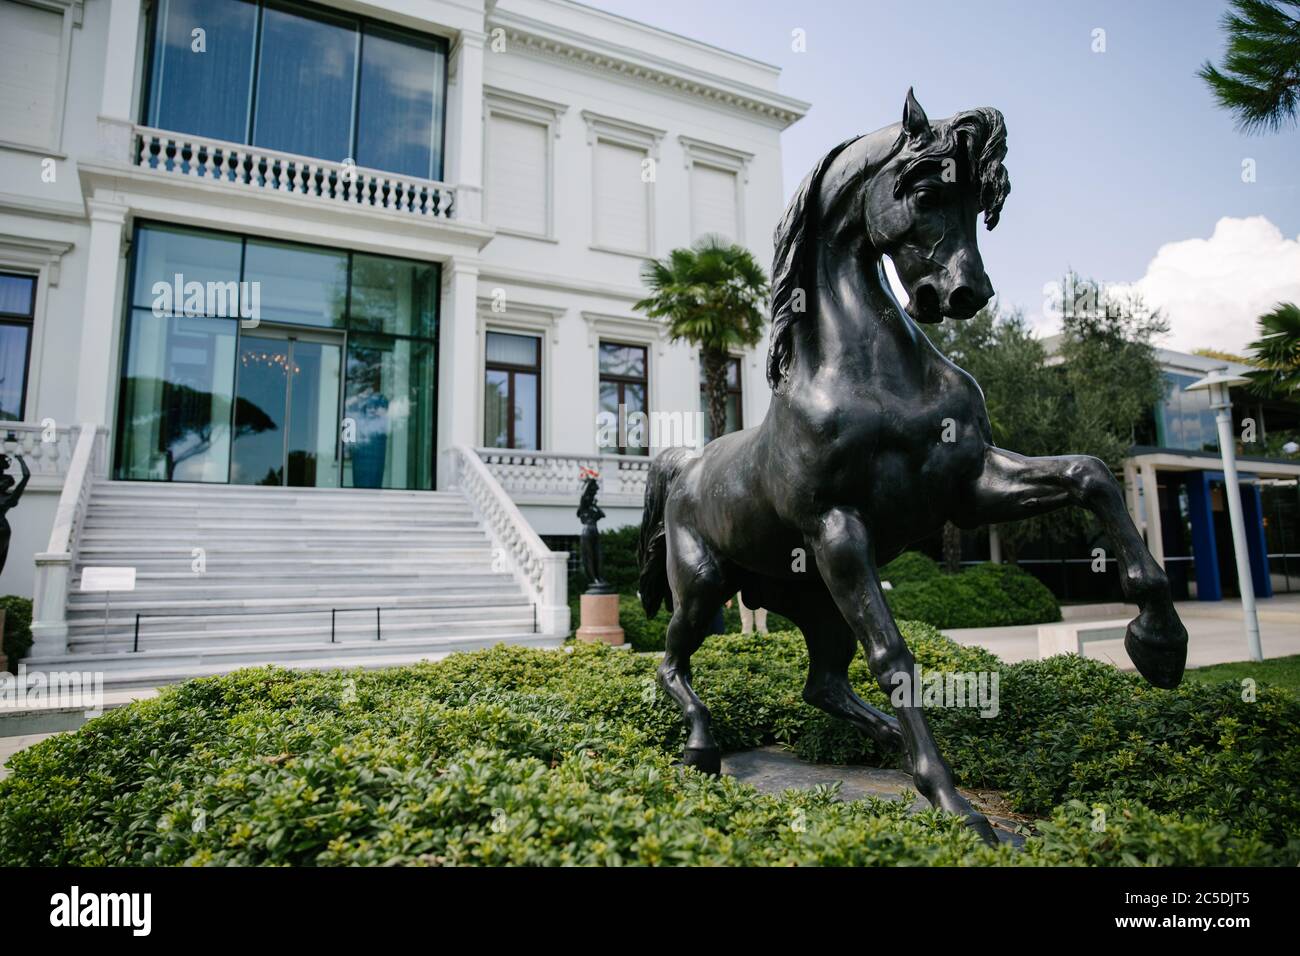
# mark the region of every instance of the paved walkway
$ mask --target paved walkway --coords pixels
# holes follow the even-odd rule
[[[1188,667],[1249,660],[1241,608],[1237,601],[1227,600],[1219,602],[1177,602],[1178,611],[1189,633]],[[1257,601],[1262,647],[1266,659],[1300,654],[1300,594],[1287,594]],[[945,634],[961,644],[982,646],[1008,662],[1038,659],[1037,625],[1009,627],[948,629]],[[1104,620],[1130,618],[1136,614],[1136,606],[1112,605],[1069,606],[1062,611],[1070,621]],[[1122,670],[1135,670],[1120,640],[1089,641],[1084,647],[1085,656],[1111,662]]]

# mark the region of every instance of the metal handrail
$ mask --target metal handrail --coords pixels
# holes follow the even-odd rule
[[[141,618],[195,618],[209,616],[208,613],[181,614],[169,612],[135,612],[134,637],[132,652],[139,652]],[[389,606],[386,610],[452,610],[464,608],[485,608],[502,606],[497,602],[485,604],[430,605],[416,606],[399,605]],[[324,608],[305,610],[272,610],[248,612],[243,614],[221,615],[238,617],[311,614],[317,611],[324,613]],[[336,617],[338,612],[371,611],[371,606],[330,608],[331,620],[330,643],[336,644]],[[382,640],[381,623],[382,605],[373,608],[376,614],[376,641]],[[532,633],[538,633],[537,603],[530,600],[529,605],[532,611]]]

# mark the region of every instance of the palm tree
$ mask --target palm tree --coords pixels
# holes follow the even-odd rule
[[[1246,374],[1252,381],[1252,390],[1258,394],[1292,400],[1300,390],[1300,307],[1293,303],[1278,303],[1274,309],[1259,317],[1260,338],[1250,344],[1249,348],[1258,370]]]
[[[664,259],[646,261],[641,278],[651,294],[633,307],[652,318],[667,318],[669,336],[674,341],[686,340],[700,349],[704,374],[711,433],[716,438],[726,430],[726,369],[731,349],[754,346],[762,338],[769,287],[767,275],[748,250],[717,235],[706,235],[687,248],[674,249]]]
[[[1246,132],[1277,131],[1288,121],[1295,122],[1300,104],[1300,0],[1231,0],[1231,10],[1223,15],[1222,24],[1228,35],[1228,47],[1222,70],[1207,61],[1197,73],[1209,86],[1220,106],[1236,114],[1239,128]]]

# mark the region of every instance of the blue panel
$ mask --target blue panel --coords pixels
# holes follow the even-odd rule
[[[1262,517],[1263,513],[1260,489],[1257,484],[1242,485],[1243,520],[1247,541],[1247,547],[1255,595],[1262,598],[1272,597],[1271,577],[1268,570],[1265,532]]]
[[[1217,601],[1222,599],[1222,592],[1210,495],[1210,475],[1202,471],[1193,471],[1185,474],[1192,534],[1192,546],[1196,576],[1198,599],[1204,601]]]

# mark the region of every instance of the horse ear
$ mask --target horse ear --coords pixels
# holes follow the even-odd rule
[[[914,95],[913,89],[909,88],[905,102],[902,121],[903,130],[909,140],[918,145],[928,142],[934,135],[927,116]]]

